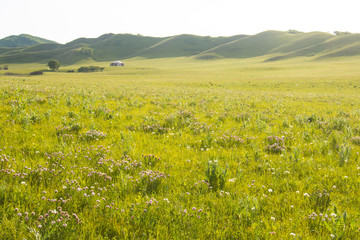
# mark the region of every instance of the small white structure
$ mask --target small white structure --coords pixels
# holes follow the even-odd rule
[[[115,61],[111,63],[110,62],[110,66],[125,66],[125,64],[119,60]]]

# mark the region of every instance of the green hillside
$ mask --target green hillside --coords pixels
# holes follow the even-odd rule
[[[126,59],[135,57],[152,58],[183,57],[190,57],[201,60],[211,60],[225,58],[247,58],[263,56],[269,61],[274,61],[297,57],[309,57],[315,60],[318,59],[360,55],[360,34],[333,35],[328,33],[318,32],[303,33],[294,31],[280,32],[282,31],[267,31],[254,35],[237,35],[229,37],[220,37],[198,36],[186,34],[168,37],[154,37],[126,34],[105,34],[97,38],[80,38],[72,41],[66,44],[60,44],[52,42],[40,43],[31,46],[21,47],[0,47],[0,64],[19,63],[46,63],[52,59],[60,60],[62,65],[68,65],[86,61],[111,61],[119,59]],[[8,41],[14,37],[12,36],[0,40],[0,42]]]
[[[289,43],[284,44],[273,50],[273,52],[280,52],[285,53],[294,51],[318,44],[319,44],[332,38],[334,35],[328,33],[318,32],[309,32],[311,33],[296,34],[292,39],[292,41],[287,42]]]
[[[173,57],[186,56],[191,56],[199,54],[207,50],[231,41],[235,39],[241,39],[247,35],[240,35],[233,37],[219,37],[215,38],[211,37],[204,37],[184,34],[168,38],[157,44],[139,53],[141,56],[149,58]]]
[[[113,60],[134,57],[139,55],[137,53],[154,45],[157,44],[165,38],[148,37],[139,35],[123,34],[117,34],[103,40],[90,45],[90,47],[94,49],[94,59],[97,61],[109,61]]]
[[[65,46],[72,46],[78,44],[94,44],[100,41],[106,40],[106,39],[115,35],[115,34],[110,33],[108,34],[104,34],[97,38],[81,38],[77,39],[65,44]]]
[[[208,53],[215,53],[225,57],[232,58],[246,58],[260,56],[270,54],[272,50],[280,46],[289,43],[293,37],[295,38],[294,34],[284,32],[276,31],[266,31],[253,36],[249,36],[245,38],[241,38],[206,51]]]
[[[345,35],[337,36],[333,35],[329,38],[322,42],[294,51],[268,59],[270,61],[278,60],[296,57],[315,57],[319,59],[328,57],[345,56],[349,56],[360,55],[359,51],[353,47],[360,43],[360,34],[351,34],[349,35]],[[351,49],[357,51],[350,51]]]
[[[9,36],[5,38],[0,40],[0,47],[26,47],[44,43],[54,43],[56,42],[45,39],[41,38],[26,34],[22,34],[18,35],[15,35]]]
[[[60,45],[61,46],[50,44],[52,45],[45,45],[41,44],[36,46],[22,49],[18,49],[9,53],[0,54],[0,63],[46,63],[52,59],[64,59],[63,64],[71,64],[89,57],[85,54],[82,54],[82,57],[77,57],[75,60],[65,56],[71,51],[77,49],[81,52],[81,48],[82,49],[88,46],[84,44],[79,44],[72,46],[64,47],[66,46]]]

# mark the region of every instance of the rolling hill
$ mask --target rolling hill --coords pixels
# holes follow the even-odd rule
[[[47,40],[27,35],[11,36],[0,40],[0,64],[19,63],[29,63],[33,62],[46,63],[52,59],[58,59],[64,66],[85,61],[109,61],[134,57],[155,58],[178,57],[190,57],[201,60],[208,60],[222,58],[247,58],[263,56],[269,61],[275,61],[297,57],[310,57],[318,59],[360,55],[360,34],[333,35],[328,33],[318,32],[303,33],[294,31],[267,31],[252,35],[237,35],[229,37],[219,37],[199,36],[186,34],[167,37],[154,37],[126,34],[105,34],[97,38],[80,38],[65,44],[60,44]]]
[[[52,41],[38,37],[26,34],[22,34],[18,35],[15,35],[9,36],[0,40],[0,47],[26,47],[33,46],[38,44],[47,43],[54,43],[56,42]]]

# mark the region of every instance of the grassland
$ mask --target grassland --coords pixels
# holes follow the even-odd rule
[[[45,72],[43,76],[0,76],[0,123],[1,127],[0,148],[0,238],[7,239],[261,239],[359,239],[360,171],[359,157],[360,145],[360,70],[358,57],[335,58],[319,61],[307,57],[274,62],[264,62],[267,57],[243,59],[224,59],[205,61],[192,58],[128,59],[124,68],[110,68],[107,63],[95,63],[106,68],[102,73],[87,73]],[[19,64],[9,66],[12,72],[25,74],[46,67],[40,64]],[[81,65],[72,65],[62,70],[75,69]]]

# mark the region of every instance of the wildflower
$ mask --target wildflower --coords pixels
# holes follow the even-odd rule
[[[331,234],[330,236],[331,238],[335,238],[335,235]]]
[[[42,225],[40,224],[39,223],[38,228],[42,228]]]
[[[21,184],[25,185],[27,184],[23,181],[22,180]]]
[[[22,214],[20,213],[18,213],[17,216],[22,216]]]
[[[275,217],[273,217],[269,218],[273,221],[275,221]]]
[[[55,221],[51,221],[51,224],[55,224],[56,222]]]
[[[308,193],[304,193],[305,198],[306,197],[309,197],[310,195]]]
[[[291,236],[295,237],[297,235],[294,233],[290,233]]]
[[[338,216],[334,213],[331,213],[330,215],[331,217],[335,217]]]
[[[274,191],[272,189],[268,189],[268,192],[272,193]]]
[[[65,223],[62,225],[65,227],[68,225]]]
[[[238,178],[231,178],[233,179],[229,179],[228,182],[236,182],[234,181]]]
[[[194,207],[191,209],[195,211],[196,209],[196,207]]]

